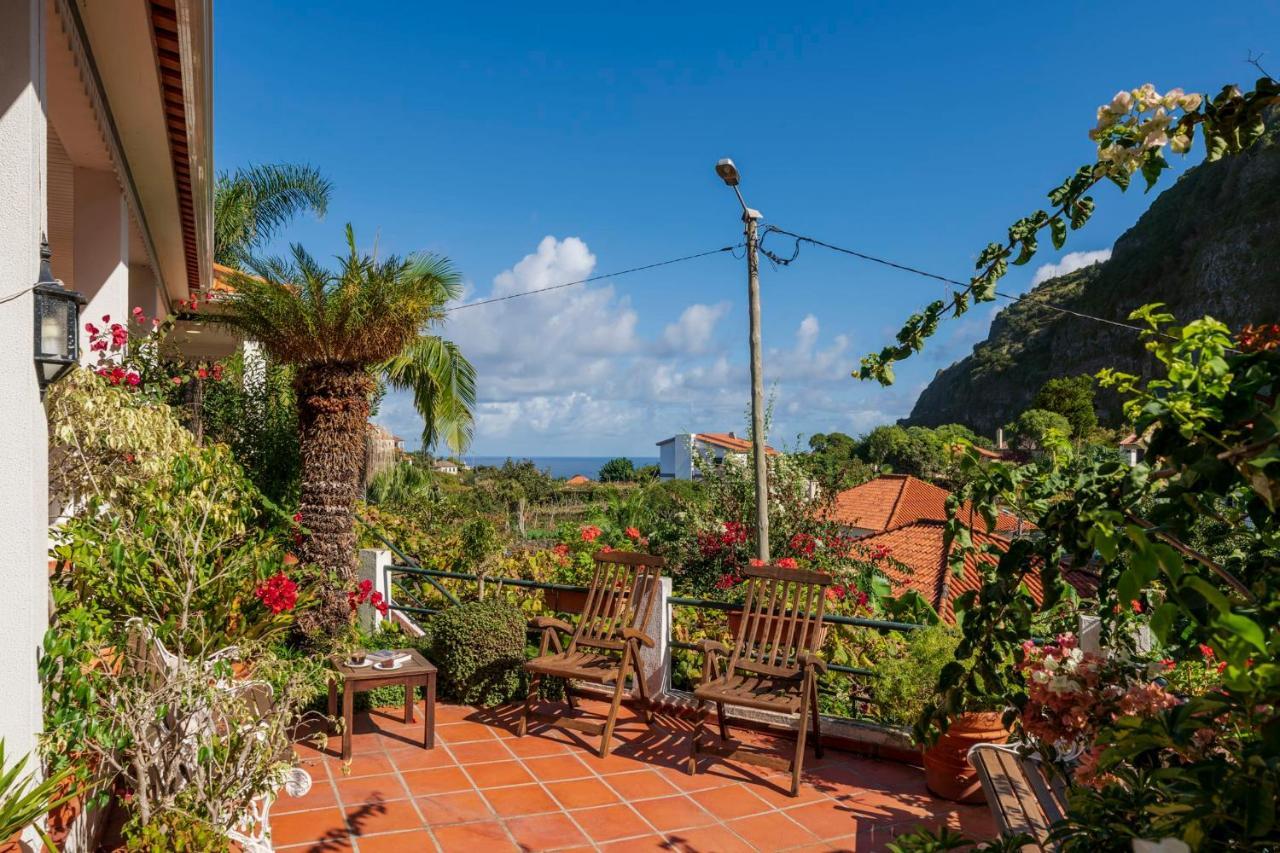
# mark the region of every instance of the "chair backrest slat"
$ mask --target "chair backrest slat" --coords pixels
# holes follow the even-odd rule
[[[747,585],[740,624],[728,667],[730,674],[740,669],[760,674],[784,677],[794,676],[800,671],[799,655],[803,652],[815,652],[822,633],[821,628],[825,602],[825,589],[833,579],[824,573],[773,566],[754,566],[743,570]]]
[[[648,620],[658,596],[659,580],[665,562],[662,558],[647,554],[613,551],[596,554],[595,567],[585,606],[567,650],[571,654],[580,646],[617,650],[623,647],[621,632],[623,628],[642,628]]]

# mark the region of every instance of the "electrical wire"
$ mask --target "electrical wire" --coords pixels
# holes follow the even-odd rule
[[[562,283],[539,289],[519,292],[502,296],[484,299],[447,308],[442,313],[446,314],[461,310],[504,301],[521,297],[535,295],[609,278],[614,278],[633,273],[654,269],[721,253],[730,252],[744,245],[740,243],[715,249],[657,262],[610,273],[601,274],[574,281]]]
[[[16,299],[35,289],[36,285],[31,285],[16,292],[0,298],[0,304],[4,304]]]
[[[801,243],[808,243],[864,260],[934,280],[967,289],[970,283],[922,270],[793,232],[770,225],[765,227],[758,249],[772,262],[781,266],[788,266],[798,258]],[[1089,320],[1141,333],[1150,333],[1149,329],[1124,322],[1092,315],[1045,302],[1036,304],[1044,308],[1081,319]],[[796,240],[794,250],[790,258],[782,258],[763,248],[763,238],[770,233],[777,233]],[[1015,296],[996,290],[995,295],[1012,303],[1026,301],[1031,293]],[[1161,332],[1155,333],[1170,340],[1176,340],[1175,336]],[[955,306],[954,296],[948,308]],[[1238,352],[1229,347],[1229,352]]]

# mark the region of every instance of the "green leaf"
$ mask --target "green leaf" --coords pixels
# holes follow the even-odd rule
[[[1156,608],[1150,620],[1149,626],[1156,638],[1163,644],[1167,644],[1169,633],[1180,609],[1174,603],[1166,602]]]
[[[1050,224],[1052,243],[1055,249],[1061,249],[1065,244],[1067,236],[1067,223],[1062,217],[1058,216],[1051,220]]]
[[[1267,650],[1265,636],[1260,626],[1252,620],[1238,613],[1227,613],[1218,617],[1216,624],[1225,628],[1233,633],[1242,640],[1265,654]]]

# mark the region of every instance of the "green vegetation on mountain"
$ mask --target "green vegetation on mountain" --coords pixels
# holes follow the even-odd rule
[[[1150,378],[1155,365],[1134,331],[1065,314],[1049,305],[1124,323],[1132,310],[1146,303],[1164,302],[1168,311],[1184,323],[1208,314],[1236,329],[1250,322],[1272,322],[1280,314],[1280,129],[1276,125],[1248,153],[1195,167],[1159,196],[1137,223],[1116,241],[1110,260],[1044,282],[996,315],[986,340],[976,345],[972,354],[939,372],[919,397],[905,425],[964,423],[986,436],[1033,405],[1036,393],[1049,379],[1094,373],[1105,366]],[[1117,424],[1121,413],[1114,393],[1098,393],[1098,412],[1104,424]]]

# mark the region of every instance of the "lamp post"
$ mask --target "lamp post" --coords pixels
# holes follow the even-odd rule
[[[757,223],[762,217],[761,213],[747,206],[739,188],[740,176],[732,159],[724,158],[716,164],[716,171],[725,184],[733,189],[741,206],[745,232],[748,279],[749,313],[749,337],[751,384],[752,442],[756,506],[757,557],[767,564],[770,559],[768,508],[768,479],[764,414],[762,356],[757,241]]]
[[[41,395],[46,388],[72,368],[78,361],[79,320],[80,310],[87,300],[82,294],[65,288],[59,280],[53,277],[51,266],[51,251],[47,239],[42,238],[40,253],[41,259],[39,279],[32,289],[34,306],[34,358]]]

